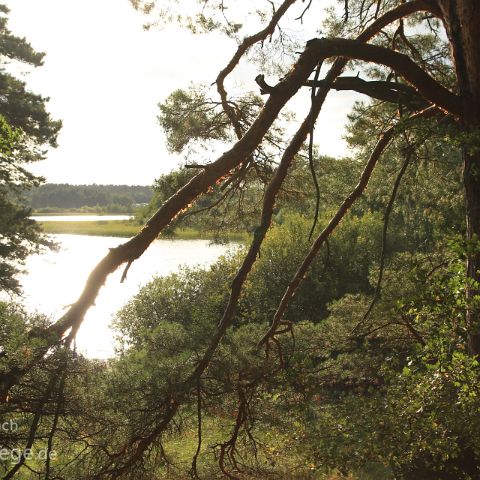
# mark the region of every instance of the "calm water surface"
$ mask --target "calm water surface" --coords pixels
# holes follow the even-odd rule
[[[77,349],[89,357],[106,358],[114,354],[114,333],[109,327],[113,314],[146,283],[155,275],[166,275],[179,269],[181,265],[196,266],[207,266],[213,263],[218,257],[236,247],[232,246],[212,245],[206,240],[156,240],[142,256],[132,264],[126,281],[121,285],[120,280],[123,267],[110,276],[97,299],[96,306],[90,309],[77,336]],[[66,306],[74,302],[81,292],[89,273],[97,263],[107,253],[109,248],[114,247],[126,240],[121,238],[72,235],[51,235],[60,246],[60,250],[29,257],[26,266],[28,273],[21,277],[25,295],[24,302],[29,310],[45,313],[57,319],[61,316]]]

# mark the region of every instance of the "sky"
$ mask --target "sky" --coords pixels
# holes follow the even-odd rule
[[[80,184],[135,184],[150,185],[160,174],[169,172],[183,162],[182,156],[169,153],[166,148],[164,135],[157,121],[158,103],[163,100],[175,89],[188,87],[190,83],[212,83],[219,71],[228,61],[236,49],[235,42],[217,34],[194,35],[176,26],[144,31],[145,17],[133,9],[127,0],[5,0],[10,9],[9,29],[16,35],[25,36],[35,49],[46,53],[44,66],[25,73],[24,79],[34,92],[50,97],[48,108],[53,117],[64,121],[57,148],[49,151],[46,159],[32,167],[34,173],[44,176],[48,182]],[[348,153],[342,139],[344,120],[356,95],[336,92],[328,99],[316,128],[321,153],[338,156]],[[244,65],[235,75],[233,82],[241,82],[248,90],[256,90],[254,79],[258,72],[254,67]],[[305,114],[307,105],[297,102],[291,108]]]

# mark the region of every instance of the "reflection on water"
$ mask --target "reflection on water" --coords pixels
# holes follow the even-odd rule
[[[128,220],[134,217],[130,215],[46,215],[44,216],[34,216],[30,217],[30,218],[39,222],[58,221],[66,222],[89,221],[99,221],[122,220]]]
[[[166,275],[177,270],[181,265],[196,266],[194,265],[208,266],[233,247],[221,245],[212,245],[206,240],[156,240],[142,256],[132,264],[126,281],[121,285],[120,280],[123,268],[119,269],[109,277],[97,300],[96,305],[89,310],[77,337],[77,349],[90,357],[107,358],[113,354],[113,333],[109,328],[112,315],[147,282],[155,275]],[[99,260],[112,248],[126,240],[122,238],[69,235],[52,235],[53,239],[61,246],[59,251],[29,257],[26,266],[28,273],[20,278],[25,294],[24,302],[27,308],[51,315],[56,319],[61,315],[65,307],[75,301],[80,293],[90,272]]]

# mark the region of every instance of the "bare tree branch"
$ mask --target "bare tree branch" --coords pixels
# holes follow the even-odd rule
[[[355,334],[359,327],[366,322],[380,296],[381,289],[385,266],[385,261],[387,246],[387,240],[388,228],[390,216],[396,197],[399,188],[404,175],[410,163],[412,156],[414,153],[413,149],[407,152],[404,162],[397,176],[384,214],[382,234],[382,243],[378,276],[373,297],[369,305],[362,318],[353,329],[351,334]]]
[[[237,50],[225,68],[221,70],[217,77],[216,82],[217,90],[220,96],[222,107],[233,125],[236,136],[239,140],[243,135],[242,127],[238,117],[233,107],[229,104],[225,87],[224,82],[227,76],[232,72],[248,49],[257,43],[264,40],[268,35],[272,35],[279,21],[287,11],[297,0],[285,0],[274,14],[266,27],[262,30],[251,36],[245,38],[239,46]]]
[[[445,88],[407,56],[384,47],[364,43],[358,40],[354,40],[339,38],[327,39],[329,38],[321,38],[319,39],[312,39],[307,43],[316,45],[322,58],[337,57],[345,57],[351,59],[362,60],[379,64],[390,67],[418,90],[419,93],[434,105],[459,118],[462,110],[459,97]]]
[[[357,185],[347,198],[346,198],[330,221],[317,238],[291,280],[278,306],[269,329],[259,342],[260,345],[265,344],[277,334],[277,328],[282,324],[282,320],[286,309],[298,288],[305,277],[310,266],[320,249],[348,212],[350,208],[363,193],[368,184],[369,180],[378,161],[392,139],[396,131],[395,125],[382,134],[367,163]],[[414,120],[438,114],[439,110],[433,106],[411,116],[409,120]]]
[[[343,76],[338,78],[332,83],[331,88],[338,91],[348,90],[357,92],[379,100],[397,104],[399,103],[408,107],[413,110],[421,110],[428,107],[428,102],[424,97],[420,96],[417,90],[409,85],[397,82],[381,81],[367,81],[362,79],[357,76]],[[305,85],[310,87],[315,83],[311,80],[308,80]],[[324,80],[315,82],[316,86],[320,86],[324,84]]]
[[[201,394],[202,396],[201,385],[201,380],[199,377],[197,384],[197,441],[197,448],[194,455],[192,462],[190,473],[193,479],[199,479],[197,464],[199,455],[201,451],[202,443],[202,401]]]
[[[320,189],[316,173],[314,166],[313,152],[314,148],[314,133],[316,118],[312,118],[311,123],[309,135],[308,156],[309,162],[309,166],[311,174],[315,189],[315,205],[314,218],[309,235],[309,240],[311,240],[317,224],[320,206]],[[315,93],[317,85],[318,78],[320,74],[322,63],[319,63],[316,69],[314,79],[312,83],[311,92],[311,98],[312,106],[315,101]]]

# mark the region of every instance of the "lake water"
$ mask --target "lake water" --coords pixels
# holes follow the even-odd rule
[[[165,275],[178,270],[181,265],[194,266],[198,265],[206,267],[235,246],[215,245],[206,240],[156,240],[139,259],[134,262],[129,270],[127,280],[121,285],[120,280],[124,267],[120,268],[109,277],[106,284],[102,289],[96,303],[88,312],[77,337],[77,350],[90,357],[99,358],[108,358],[114,354],[114,333],[109,327],[113,314],[133,296],[146,283],[155,275]],[[50,251],[43,254],[29,257],[26,264],[27,273],[20,278],[24,291],[24,302],[28,310],[44,313],[58,319],[68,305],[74,302],[80,294],[90,272],[101,258],[105,256],[109,249],[125,242],[125,238],[70,235],[51,235],[60,246],[59,252]]]
[[[134,217],[130,215],[46,215],[42,216],[35,216],[29,217],[39,222],[58,221],[99,221],[122,220],[128,220]]]

